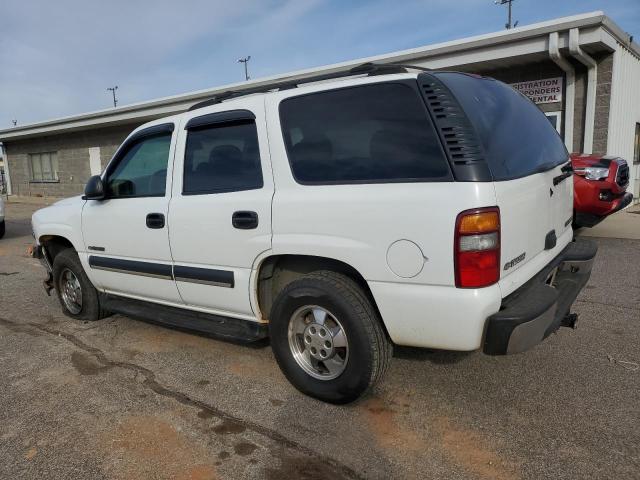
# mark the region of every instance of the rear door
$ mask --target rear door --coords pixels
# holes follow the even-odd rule
[[[174,266],[174,274],[180,295],[187,305],[215,313],[251,318],[255,317],[251,304],[250,284],[254,261],[263,252],[271,248],[271,205],[273,186],[266,130],[263,96],[243,99],[242,107],[234,108],[231,102],[193,111],[186,115],[176,151],[176,161],[172,197],[169,209],[169,234]]]
[[[461,104],[480,138],[483,147],[485,159],[488,163],[494,180],[497,202],[501,215],[501,284],[503,295],[507,295],[536,273],[572,239],[571,223],[573,200],[572,180],[570,175],[564,177],[560,167],[569,161],[568,154],[560,137],[549,121],[533,102],[503,83],[493,79],[457,73],[435,74],[448,86]]]

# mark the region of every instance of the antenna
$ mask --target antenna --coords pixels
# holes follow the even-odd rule
[[[519,22],[515,20],[515,23],[512,23],[512,4],[514,0],[494,0],[494,4],[499,5],[505,5],[505,3],[508,7],[508,19],[506,24],[505,25],[505,29],[509,29],[513,28],[517,26]]]
[[[244,63],[245,79],[247,82],[250,78],[248,74],[248,63],[251,58],[250,54],[249,56],[237,60],[238,63]]]
[[[111,91],[113,96],[113,99],[114,109],[117,105],[117,100],[115,91],[119,88],[118,87],[116,84],[116,86],[107,88],[107,91]]]

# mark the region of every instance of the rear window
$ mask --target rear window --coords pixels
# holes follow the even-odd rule
[[[434,74],[446,84],[460,103],[478,133],[486,155],[494,180],[498,181],[519,178],[550,169],[568,161],[568,153],[560,136],[540,109],[531,101],[504,83],[492,79],[475,77],[459,73],[444,72]]]
[[[435,181],[451,179],[449,168],[438,138],[422,100],[414,88],[402,83],[382,83],[373,85],[346,88],[305,95],[284,100],[280,106],[281,123],[287,151],[293,174],[297,181],[304,184],[333,184],[356,183]]]

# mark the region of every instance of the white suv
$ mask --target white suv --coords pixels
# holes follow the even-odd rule
[[[569,308],[589,277],[596,248],[592,242],[572,242],[572,179],[567,151],[553,127],[533,103],[503,83],[489,78],[451,72],[409,73],[405,67],[367,64],[349,72],[275,84],[242,92],[229,92],[197,105],[185,113],[153,121],[136,129],[124,142],[101,175],[90,178],[84,196],[65,200],[33,214],[36,250],[51,274],[45,284],[56,290],[66,315],[92,321],[116,312],[247,342],[269,337],[276,359],[287,378],[302,392],[329,402],[344,403],[358,398],[380,378],[389,363],[394,345],[504,354],[528,350],[559,327],[576,322]]]

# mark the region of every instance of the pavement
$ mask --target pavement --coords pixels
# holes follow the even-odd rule
[[[640,205],[633,205],[606,218],[593,228],[583,228],[579,230],[579,234],[586,237],[595,237],[616,238],[640,240]]]
[[[167,479],[308,479],[393,478],[516,479],[599,478],[638,479],[640,474],[640,240],[595,237],[600,247],[592,277],[574,306],[580,317],[577,331],[563,329],[529,352],[515,356],[491,357],[481,354],[397,348],[388,374],[367,398],[347,406],[328,405],[299,394],[282,376],[266,343],[249,348],[118,316],[89,324],[63,316],[55,297],[47,297],[41,285],[43,267],[23,253],[31,242],[29,218],[36,205],[9,203],[7,207],[7,235],[0,243],[0,478]]]

